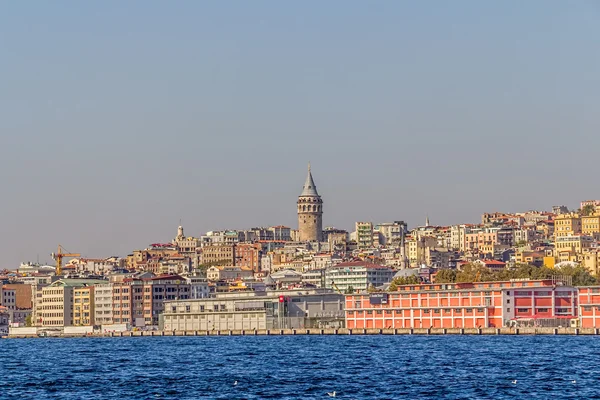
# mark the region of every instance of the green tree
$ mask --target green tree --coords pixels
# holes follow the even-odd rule
[[[392,281],[389,286],[388,289],[389,292],[394,292],[398,290],[398,285],[393,281]]]
[[[592,204],[587,204],[589,205],[585,205],[581,210],[581,214],[584,216],[592,215],[595,211],[595,206]]]
[[[397,277],[393,279],[389,286],[388,291],[397,291],[399,286],[406,285],[411,285],[420,284],[421,282],[420,277],[415,275],[411,275],[409,276]]]
[[[30,313],[26,318],[25,322],[27,327],[31,327],[32,325],[32,316]]]
[[[563,265],[554,269],[557,275],[570,276],[572,279],[572,286],[585,286],[594,285],[598,284],[598,280],[584,267],[580,265]]]
[[[477,264],[469,263],[464,265],[460,271],[456,273],[456,277],[455,282],[464,283],[464,282],[485,281],[493,281],[498,280],[494,273],[488,268],[484,266]]]
[[[377,291],[376,287],[372,284],[370,284],[367,290],[368,293],[376,292]]]
[[[354,294],[355,292],[354,288],[351,285],[346,289],[345,294]]]
[[[219,260],[211,262],[199,264],[196,269],[200,273],[205,276],[208,268],[215,266],[229,265],[232,261],[225,259],[223,260]]]
[[[456,277],[457,273],[456,270],[452,269],[440,269],[436,275],[435,278],[435,282],[438,283],[452,283],[456,281]]]

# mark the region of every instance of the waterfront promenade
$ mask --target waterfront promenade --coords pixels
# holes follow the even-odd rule
[[[188,331],[131,331],[81,334],[69,333],[52,333],[42,336],[35,334],[13,334],[2,338],[65,338],[98,337],[116,338],[125,337],[153,337],[176,336],[271,336],[294,335],[600,335],[600,328],[539,328],[433,328],[429,329],[425,328],[375,329],[348,329],[344,328],[336,329],[276,329],[264,330]]]

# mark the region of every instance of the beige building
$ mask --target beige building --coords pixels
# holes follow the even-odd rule
[[[207,268],[207,279],[211,281],[226,280],[233,280],[253,277],[254,273],[252,269],[248,267],[232,266],[215,266]]]
[[[219,263],[225,265],[234,265],[235,261],[235,244],[222,244],[218,245],[211,245],[203,247],[202,252],[202,264]]]
[[[370,222],[355,222],[355,238],[359,249],[365,249],[372,248],[374,244],[373,239],[373,224]]]
[[[423,264],[427,264],[427,256],[429,253],[429,249],[435,249],[437,245],[437,238],[430,236],[423,236],[417,239],[413,237],[409,238],[406,242],[407,254],[409,262],[412,267],[416,267]]]
[[[81,288],[98,284],[105,284],[107,281],[88,279],[61,279],[41,289],[41,301],[36,303],[36,310],[35,314],[37,319],[33,324],[44,327],[53,327],[72,326],[74,323],[74,292],[76,288]],[[80,299],[84,299],[84,295],[80,295]]]
[[[577,234],[582,233],[581,218],[579,214],[573,213],[557,215],[555,219],[554,233],[556,238],[567,236],[572,236]]]

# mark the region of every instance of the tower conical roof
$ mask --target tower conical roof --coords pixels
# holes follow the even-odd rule
[[[309,163],[308,168],[308,172],[301,196],[319,196],[311,172],[311,168]]]

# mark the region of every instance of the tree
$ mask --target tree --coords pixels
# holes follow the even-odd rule
[[[220,260],[199,264],[196,269],[199,272],[203,275],[206,275],[207,269],[213,266],[229,265],[232,261],[225,259],[224,260]]]
[[[583,216],[587,216],[592,215],[595,211],[595,206],[592,204],[587,204],[581,209],[581,213]]]
[[[345,294],[354,294],[355,290],[354,290],[353,286],[349,285],[347,289],[346,288]]]
[[[419,276],[415,275],[411,275],[409,276],[397,277],[393,279],[389,286],[388,291],[396,291],[398,290],[398,286],[405,285],[411,285],[420,284],[421,282]]]
[[[26,318],[25,322],[27,327],[31,327],[32,325],[32,316],[30,313]]]
[[[563,265],[555,269],[557,275],[571,276],[572,280],[572,286],[585,286],[594,285],[598,284],[598,280],[593,276],[590,273],[586,268],[580,265]]]
[[[398,285],[393,281],[392,281],[389,286],[388,289],[389,292],[394,292],[398,290]]]
[[[456,281],[456,276],[457,274],[456,270],[450,269],[440,269],[436,275],[435,278],[435,283],[452,283]]]
[[[368,293],[376,292],[377,291],[376,287],[372,284],[370,284],[367,290]]]

